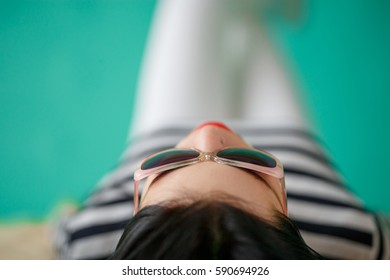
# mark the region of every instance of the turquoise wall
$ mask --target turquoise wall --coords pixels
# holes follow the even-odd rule
[[[114,166],[124,146],[132,109],[136,84],[146,38],[155,3],[151,0],[41,1],[10,1],[0,1],[0,220],[24,218],[39,219],[46,217],[56,205],[65,201],[80,202],[104,173]],[[389,121],[390,81],[390,34],[389,1],[348,1],[334,1],[308,1],[303,7],[303,14],[298,23],[293,24],[274,19],[271,27],[275,40],[280,42],[292,65],[297,71],[297,78],[313,109],[313,115],[325,139],[326,144],[352,189],[358,193],[371,208],[390,211],[390,189],[387,181],[390,135]]]

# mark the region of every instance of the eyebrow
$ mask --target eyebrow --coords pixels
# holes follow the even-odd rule
[[[165,171],[164,171],[156,176],[151,182],[150,185],[151,185],[160,180],[167,175],[173,171],[179,169],[178,167],[177,169],[173,169]]]
[[[261,176],[257,173],[251,170],[243,168],[239,168],[242,170],[251,175],[256,179],[261,181],[262,182],[268,187],[272,190],[273,189],[269,183]]]

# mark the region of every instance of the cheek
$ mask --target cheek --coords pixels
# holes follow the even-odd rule
[[[192,145],[190,140],[191,140],[190,136],[187,136],[177,143],[175,147],[178,148],[192,147],[194,145]]]

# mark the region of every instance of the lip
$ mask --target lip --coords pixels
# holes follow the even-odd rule
[[[198,130],[204,127],[209,126],[213,126],[221,128],[226,130],[230,132],[232,132],[232,131],[229,127],[224,124],[220,122],[210,121],[211,122],[207,122],[203,123],[196,128],[194,129],[197,130]]]

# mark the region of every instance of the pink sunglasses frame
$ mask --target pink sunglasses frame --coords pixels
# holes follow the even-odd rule
[[[283,210],[283,214],[287,215],[287,199],[285,185],[283,166],[279,159],[271,154],[261,150],[244,148],[247,150],[251,150],[259,152],[274,159],[276,163],[276,166],[271,168],[249,163],[233,160],[222,158],[217,156],[217,153],[224,150],[233,149],[244,149],[241,147],[225,147],[227,148],[212,152],[204,152],[195,148],[183,149],[176,148],[164,150],[153,154],[145,158],[140,164],[134,174],[134,215],[139,211],[139,184],[141,180],[155,174],[159,174],[166,171],[207,161],[212,161],[217,163],[251,170],[257,173],[261,173],[266,174],[278,179],[278,189],[274,189],[275,194],[277,195]],[[199,153],[199,156],[193,159],[185,160],[172,163],[142,171],[141,167],[144,162],[162,153],[168,152],[170,151],[195,151]]]

